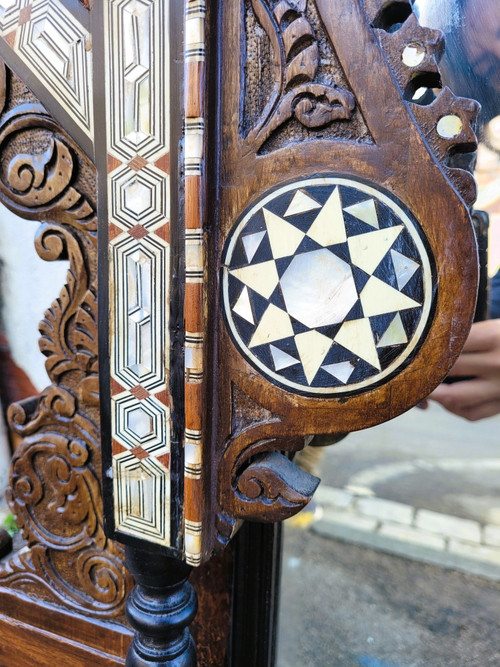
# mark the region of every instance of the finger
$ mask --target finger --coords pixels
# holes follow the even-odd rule
[[[499,374],[498,362],[493,358],[491,353],[475,352],[477,353],[463,353],[458,359],[449,374],[451,376],[489,376]]]
[[[470,421],[477,421],[495,416],[500,413],[500,400],[496,400],[460,410],[455,411],[451,410],[451,412]]]
[[[500,387],[498,383],[493,381],[481,379],[460,382],[450,385],[440,384],[429,397],[430,398],[440,403],[446,408],[451,411],[461,410],[493,401],[500,400]]]
[[[463,349],[464,352],[480,352],[494,349],[500,345],[500,320],[486,320],[486,321],[474,323],[471,329],[470,333]]]

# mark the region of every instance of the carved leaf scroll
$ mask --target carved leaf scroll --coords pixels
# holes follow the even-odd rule
[[[236,495],[241,499],[240,516],[249,520],[274,521],[285,519],[294,513],[299,511],[309,502],[317,487],[320,480],[305,472],[296,466],[282,454],[274,451],[260,457],[241,472],[236,481]]]
[[[0,566],[0,586],[19,590],[28,595],[48,600],[87,614],[124,620],[124,603],[133,582],[124,565],[122,548],[106,538],[103,527],[102,504],[97,345],[97,224],[95,206],[95,169],[16,77],[2,67],[0,100],[5,99],[4,112],[0,118],[0,200],[19,216],[41,221],[35,244],[39,255],[45,260],[69,259],[67,283],[47,311],[40,325],[40,349],[46,357],[46,368],[52,384],[38,396],[10,406],[9,425],[22,439],[13,457],[8,501],[28,546]]]
[[[251,0],[251,5],[260,24],[267,34],[273,51],[274,63],[274,89],[259,121],[249,133],[246,139],[248,144],[260,146],[284,123],[294,117],[306,128],[319,130],[334,121],[350,119],[355,106],[354,96],[350,92],[335,85],[315,83],[320,61],[320,56],[317,38],[311,24],[305,15],[307,0],[286,1],[282,0],[272,9],[268,0]]]

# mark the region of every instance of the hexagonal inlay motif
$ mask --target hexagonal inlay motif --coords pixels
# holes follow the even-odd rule
[[[113,416],[115,427],[115,438],[128,449],[131,450],[137,447],[141,447],[149,454],[154,453],[158,455],[159,451],[168,446],[168,426],[163,406],[153,396],[140,401],[134,396],[130,394],[126,394],[113,400]]]
[[[110,185],[112,193],[112,220],[123,228],[130,228],[139,224],[148,229],[154,228],[157,224],[164,224],[168,216],[169,206],[168,178],[164,173],[148,164],[138,172],[125,165],[110,173]]]

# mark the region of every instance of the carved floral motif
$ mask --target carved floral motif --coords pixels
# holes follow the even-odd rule
[[[261,146],[277,128],[294,116],[305,127],[311,129],[321,129],[334,121],[350,119],[355,106],[354,96],[348,91],[335,85],[327,85],[315,82],[320,62],[318,42],[313,28],[305,15],[307,0],[280,0],[272,10],[270,0],[251,0],[251,6],[259,23],[265,31],[271,43],[275,73],[273,91],[262,113],[259,121],[247,136],[247,142],[252,145]]]
[[[103,528],[99,415],[97,340],[97,219],[93,198],[94,169],[38,103],[15,99],[14,75],[2,67],[0,72],[2,111],[0,118],[0,153],[3,157],[0,172],[0,200],[18,215],[42,222],[35,241],[38,254],[46,261],[68,259],[70,265],[65,286],[47,311],[40,325],[40,349],[46,357],[46,368],[52,384],[38,396],[11,406],[9,410],[10,427],[23,439],[13,457],[8,501],[28,546],[0,567],[0,584],[96,616],[120,616],[132,582],[124,566],[122,548],[106,539]]]

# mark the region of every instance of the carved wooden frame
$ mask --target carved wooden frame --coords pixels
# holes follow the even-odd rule
[[[97,348],[97,225],[95,205],[95,169],[75,143],[50,116],[18,78],[2,64],[1,87],[0,153],[2,157],[0,196],[1,202],[18,215],[42,222],[36,240],[36,249],[44,260],[68,259],[70,264],[66,286],[47,312],[40,326],[40,349],[47,358],[46,367],[52,383],[41,395],[11,406],[9,410],[10,428],[23,439],[13,455],[9,503],[28,546],[0,568],[0,585],[95,616],[123,618],[124,604],[132,582],[124,566],[122,548],[107,538],[104,532],[102,505]]]
[[[154,655],[147,622],[159,616],[164,603],[160,587],[183,598],[173,623],[182,629],[196,610],[185,565],[172,562],[171,556],[197,566],[226,545],[244,520],[279,521],[299,511],[310,499],[319,481],[297,469],[290,460],[311,435],[337,434],[369,426],[396,416],[427,395],[446,374],[463,346],[474,310],[477,275],[475,241],[468,210],[476,197],[472,175],[454,165],[450,155],[474,149],[476,140],[471,127],[478,105],[442,89],[428,105],[416,96],[418,84],[430,90],[440,86],[438,62],[442,49],[441,34],[419,26],[409,0],[350,0],[347,13],[344,0],[247,0],[237,2],[148,0],[130,10],[131,0],[107,0],[91,9],[91,2],[36,0],[15,8],[0,25],[0,53],[11,68],[0,69],[0,200],[19,215],[42,222],[36,248],[44,260],[69,259],[68,281],[41,323],[41,347],[52,384],[41,395],[10,408],[10,425],[23,440],[13,458],[10,502],[28,546],[0,568],[0,594],[13,591],[124,626],[124,601],[133,584],[114,536],[129,545],[129,561],[140,583],[128,604],[128,615],[139,632],[133,645],[137,655]],[[421,246],[429,252],[432,300],[415,346],[399,367],[371,384],[319,395],[311,380],[298,391],[259,369],[227,326],[234,305],[223,289],[235,267],[228,249],[253,211],[293,188],[311,199],[316,185],[373,193],[373,207],[389,202],[426,237]],[[160,286],[172,312],[169,322],[165,303],[159,305],[163,378],[152,387],[140,381],[123,384],[107,363],[110,349],[123,333],[108,323],[124,293],[115,300],[116,261],[106,258],[121,243],[144,251],[146,240],[157,243],[164,258]],[[167,529],[152,539],[120,518],[119,483],[131,481],[119,470],[119,458],[155,459],[164,494],[150,498]],[[162,451],[120,442],[109,404],[124,399],[159,402],[162,413]],[[48,53],[35,49],[32,31],[46,21],[55,30],[70,23],[77,37],[63,44],[93,86],[78,88],[71,76],[48,78],[40,65]],[[137,86],[148,76],[150,89],[167,75],[153,48],[167,39],[171,34],[171,134],[167,136],[161,94],[136,104]],[[130,33],[149,49],[145,65],[138,47],[124,70],[112,50]],[[102,363],[105,523],[101,505],[99,395],[97,376],[98,356]],[[100,356],[97,350],[97,216],[100,226]],[[151,186],[161,209],[151,214],[136,191]],[[153,571],[171,568],[158,585],[141,569],[140,548]],[[458,129],[450,134],[440,123],[450,116]],[[124,188],[137,188],[126,211]],[[184,635],[183,651],[192,657],[192,642]],[[416,65],[405,50],[418,45]],[[165,192],[169,186],[174,204],[168,209]],[[151,112],[143,132],[141,112]],[[31,76],[32,94],[21,81]],[[167,28],[170,8],[176,25]],[[140,26],[139,13],[151,11]]]

